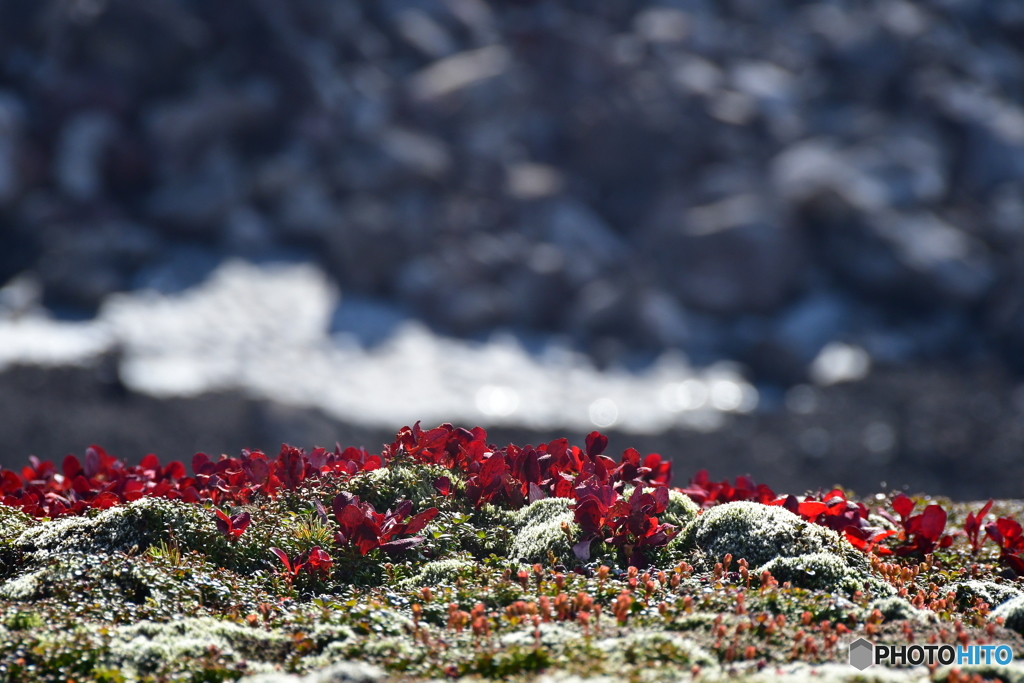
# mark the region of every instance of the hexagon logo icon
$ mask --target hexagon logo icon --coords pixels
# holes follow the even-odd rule
[[[873,665],[874,653],[874,647],[871,642],[863,638],[859,638],[850,644],[849,649],[849,663],[856,668],[862,671]]]

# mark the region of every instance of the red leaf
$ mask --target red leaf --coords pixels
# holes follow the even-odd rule
[[[608,438],[596,431],[592,431],[585,439],[586,442],[587,454],[592,457],[603,453],[608,444]]]
[[[891,504],[893,509],[905,520],[912,512],[915,506],[913,501],[903,493],[894,498]]]
[[[1017,576],[1021,576],[1024,575],[1024,561],[1017,554],[1010,554],[1000,557],[1001,561],[1014,571]]]
[[[828,511],[828,506],[824,503],[816,501],[805,501],[798,504],[798,514],[806,519],[810,520],[827,511]]]
[[[94,508],[101,509],[107,509],[121,503],[120,499],[117,495],[110,492],[102,493],[88,503]]]
[[[187,475],[183,464],[179,461],[172,461],[165,467],[164,474],[165,478],[176,480],[184,478]]]
[[[0,470],[0,491],[5,492],[12,492],[22,488],[22,480],[14,471],[3,469],[5,470]]]
[[[639,452],[634,448],[630,447],[625,449],[621,458],[621,463],[631,465],[635,467],[639,467],[641,463],[641,458]]]
[[[530,482],[528,488],[529,493],[528,497],[529,503],[532,503],[547,497],[543,490],[536,483]]]
[[[341,517],[337,520],[340,526],[344,529],[353,529],[362,524],[365,518],[363,511],[355,505],[349,504],[342,511]]]
[[[231,519],[221,510],[215,507],[214,511],[217,518],[215,521],[219,532],[227,536],[230,532],[231,528]]]
[[[429,508],[413,517],[406,527],[404,533],[409,534],[414,534],[420,531],[439,514],[438,508]]]
[[[280,560],[288,572],[292,572],[292,566],[290,561],[286,553],[282,550],[276,547],[270,547],[269,550],[275,554]]]
[[[947,515],[946,511],[939,505],[933,504],[927,506],[921,516],[921,535],[933,542],[938,541],[946,525]]]
[[[194,474],[198,475],[204,473],[204,467],[210,462],[208,456],[204,453],[195,453],[192,459],[191,463]]]
[[[1011,518],[1001,518],[996,519],[995,526],[1002,538],[995,539],[1004,547],[1011,547],[1022,534],[1022,529],[1021,525]]]
[[[73,455],[67,455],[63,461],[62,468],[66,479],[71,480],[83,473],[83,469],[78,459]]]
[[[504,453],[496,452],[482,464],[479,476],[479,483],[485,488],[492,484],[493,480],[502,475],[507,471],[508,467]]]
[[[317,545],[310,550],[306,564],[314,571],[328,571],[333,564],[332,558]]]
[[[437,490],[439,494],[446,497],[450,495],[452,491],[451,480],[445,475],[434,480],[433,487]]]

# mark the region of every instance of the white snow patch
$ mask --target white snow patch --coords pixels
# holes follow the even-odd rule
[[[697,371],[679,354],[666,354],[645,372],[598,371],[583,354],[556,347],[532,356],[511,336],[496,335],[487,344],[441,337],[415,321],[404,322],[385,343],[370,349],[329,335],[329,325],[340,296],[324,274],[312,264],[261,266],[229,260],[204,283],[177,295],[145,291],[110,296],[93,322],[65,322],[49,319],[40,309],[0,315],[0,368],[17,363],[43,365],[88,364],[107,351],[121,349],[120,378],[130,389],[157,397],[195,396],[206,392],[237,389],[254,397],[321,410],[341,420],[390,428],[420,420],[427,424],[447,422],[581,430],[612,426],[631,433],[657,433],[676,426],[705,430],[718,429],[728,412],[749,412],[757,406],[757,392],[732,365],[723,364]]]

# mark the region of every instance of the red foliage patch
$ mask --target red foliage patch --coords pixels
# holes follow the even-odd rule
[[[582,534],[573,551],[582,560],[589,559],[592,541],[599,539],[618,548],[633,566],[646,566],[650,550],[665,545],[678,531],[658,520],[667,507],[672,464],[656,453],[644,456],[630,447],[617,462],[605,453],[609,439],[596,431],[587,435],[583,450],[562,438],[537,445],[495,447],[481,428],[465,429],[446,424],[424,431],[418,423],[399,431],[394,442],[377,455],[360,448],[305,451],[285,445],[274,459],[259,451],[243,450],[239,457],[196,455],[191,460],[192,476],[178,460],[163,466],[155,455],[148,455],[136,466],[127,466],[95,445],[86,450],[84,462],[69,454],[60,467],[33,457],[21,471],[0,470],[0,502],[37,517],[56,517],[115,506],[148,496],[235,506],[304,486],[316,486],[328,475],[348,476],[384,467],[397,457],[437,466],[462,474],[467,498],[478,507],[488,503],[516,508],[547,497],[569,498]],[[700,470],[682,491],[703,508],[739,500],[782,506],[810,522],[833,529],[865,553],[923,555],[951,545],[945,509],[933,503],[914,516],[914,501],[901,493],[890,503],[899,520],[883,509],[877,511],[903,531],[886,530],[870,524],[866,505],[849,499],[841,489],[802,497],[776,495],[769,487],[744,476],[712,483],[706,470]],[[413,548],[424,540],[417,535],[438,513],[434,507],[411,517],[411,503],[404,501],[382,514],[352,495],[342,493],[333,501],[338,543],[352,543],[364,555],[377,547],[390,554]],[[968,514],[963,530],[975,554],[988,536],[1000,545],[1002,562],[1024,575],[1024,535],[1016,521],[1005,517],[983,526],[991,501],[977,513]],[[230,516],[216,508],[218,530],[233,540],[241,537],[250,521],[246,513]],[[281,559],[292,576],[306,563],[317,572],[329,566],[330,556],[320,548],[306,558]],[[439,495],[447,497],[458,493],[450,477],[442,475],[431,482]],[[882,543],[897,535],[900,543],[889,548]],[[321,520],[328,521],[327,512],[318,504]],[[634,488],[628,499],[623,497],[626,485]]]

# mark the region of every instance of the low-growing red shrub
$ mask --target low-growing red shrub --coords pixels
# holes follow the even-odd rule
[[[218,529],[233,541],[242,535],[250,522],[247,513],[229,515],[218,507],[246,505],[261,497],[274,498],[281,492],[317,486],[330,478],[346,477],[388,466],[397,459],[447,468],[465,484],[461,490],[447,475],[433,479],[433,488],[443,497],[455,495],[460,490],[475,507],[490,503],[515,509],[549,496],[570,499],[581,534],[573,550],[580,560],[589,560],[591,543],[598,538],[620,550],[632,566],[646,566],[651,551],[667,544],[679,530],[658,520],[668,506],[672,464],[657,454],[644,455],[626,448],[618,462],[604,453],[609,439],[595,431],[588,435],[582,449],[561,438],[535,446],[493,446],[482,428],[465,429],[446,424],[424,431],[418,423],[399,431],[394,442],[377,455],[360,448],[306,451],[285,445],[274,459],[259,451],[243,450],[239,457],[194,455],[191,477],[177,460],[162,466],[156,455],[147,455],[137,466],[126,465],[95,445],[87,449],[83,462],[69,454],[58,471],[53,463],[32,457],[20,473],[0,469],[0,502],[42,519],[81,514],[90,509],[104,509],[148,496],[214,504]],[[901,493],[890,502],[899,519],[882,509],[877,512],[902,530],[883,529],[870,523],[868,507],[837,489],[815,496],[782,496],[745,476],[713,483],[703,469],[681,491],[703,508],[741,500],[781,506],[811,522],[837,531],[866,554],[925,555],[952,544],[952,536],[946,533],[947,512],[938,504],[930,504],[914,516],[914,501]],[[338,494],[333,501],[337,544],[352,544],[364,555],[377,547],[389,554],[413,548],[424,540],[418,535],[439,512],[434,507],[414,515],[408,500],[383,514],[348,493]],[[984,543],[981,529],[1000,546],[1002,562],[1019,574],[1024,574],[1024,534],[1015,520],[1004,518],[985,524],[991,501],[976,514],[970,512],[964,524],[964,534],[976,554]],[[316,552],[294,560],[275,550],[292,577],[305,565],[318,572],[330,566],[330,554],[317,547]],[[321,517],[327,522],[327,512],[318,506]],[[895,537],[896,545],[882,545]],[[626,485],[634,488],[626,498]]]

